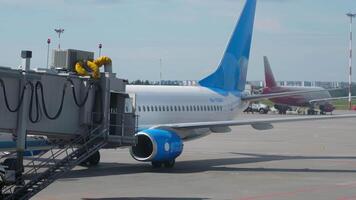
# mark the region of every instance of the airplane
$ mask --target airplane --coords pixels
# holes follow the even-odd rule
[[[130,153],[132,157],[138,161],[147,162],[151,162],[153,167],[158,168],[163,166],[167,168],[171,168],[175,165],[175,160],[183,151],[184,142],[202,137],[212,133],[223,133],[231,131],[230,126],[250,125],[257,130],[266,130],[274,127],[270,123],[292,122],[297,121],[342,118],[356,117],[356,115],[351,114],[347,115],[311,116],[284,118],[262,119],[249,119],[235,120],[236,116],[244,111],[248,106],[250,101],[287,96],[305,93],[309,93],[311,91],[298,91],[267,94],[251,95],[244,91],[246,82],[247,71],[251,45],[256,6],[256,0],[246,0],[245,5],[219,65],[215,72],[200,80],[198,86],[155,86],[127,85],[126,91],[133,94],[134,107],[138,116],[138,133],[136,134],[138,141],[137,145],[130,148]]]
[[[346,99],[349,97],[331,97],[329,91],[323,88],[319,87],[301,87],[279,86],[275,80],[268,58],[265,55],[263,58],[264,61],[265,79],[266,86],[262,90],[262,94],[268,94],[285,92],[302,91],[310,91],[310,93],[307,93],[290,96],[271,98],[270,100],[275,103],[275,107],[279,112],[281,114],[286,114],[286,112],[291,106],[304,107],[308,107],[307,114],[312,116],[318,112],[314,110],[318,105],[320,110],[320,114],[324,114],[327,112],[332,112],[336,107],[329,102],[340,99]]]
[[[0,158],[3,161],[2,164],[9,167],[10,169],[14,169],[16,165],[16,159],[14,159],[14,153],[16,153],[16,139],[13,135],[5,133],[0,133],[0,150],[2,154]],[[40,136],[28,135],[26,139],[26,148],[24,152],[24,157],[29,157],[36,156],[43,153],[47,152],[52,146],[51,142],[45,137],[44,136]]]

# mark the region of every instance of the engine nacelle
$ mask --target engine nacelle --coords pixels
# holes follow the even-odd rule
[[[156,129],[148,129],[143,131],[136,134],[137,139],[138,137],[138,142],[136,146],[131,147],[130,152],[133,158],[139,161],[166,161],[173,160],[181,154],[183,150],[183,142],[179,136],[175,132],[166,130]]]

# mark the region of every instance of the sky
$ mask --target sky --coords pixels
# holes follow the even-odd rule
[[[93,51],[98,55],[98,44],[103,43],[102,55],[112,57],[114,70],[120,77],[132,80],[140,79],[159,80],[160,72],[160,59],[162,59],[162,77],[166,80],[199,80],[215,70],[218,65],[245,1],[241,0],[74,0],[0,0],[0,66],[16,67],[21,64],[20,53],[24,49],[33,51],[32,67],[46,67],[47,37],[52,39],[51,48],[56,48],[58,41],[54,29],[60,27],[65,29],[61,39],[61,47]],[[248,80],[264,80],[263,55],[268,56],[273,71],[277,80],[348,81],[348,49],[349,21],[344,13],[356,11],[356,0],[258,0],[254,30],[248,73]],[[352,77],[356,81],[356,72]],[[356,22],[354,28],[356,33]]]

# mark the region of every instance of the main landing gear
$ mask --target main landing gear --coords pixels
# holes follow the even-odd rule
[[[175,164],[175,159],[172,160],[166,161],[152,161],[151,163],[153,168],[161,168],[163,164],[165,168],[173,168]]]
[[[318,114],[318,112],[311,108],[307,110],[307,115],[314,115]]]

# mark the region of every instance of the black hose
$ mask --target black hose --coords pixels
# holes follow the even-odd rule
[[[48,112],[44,96],[43,85],[40,81],[37,81],[35,85],[32,82],[28,81],[23,88],[21,92],[19,102],[13,110],[9,104],[7,93],[4,81],[0,78],[0,86],[2,86],[2,90],[4,95],[5,104],[7,108],[10,112],[17,112],[20,108],[23,102],[25,90],[27,89],[27,85],[29,85],[31,90],[30,102],[29,109],[29,119],[32,123],[36,123],[40,121],[40,107],[38,89],[39,89],[41,93],[41,97],[42,105],[43,112],[48,119],[53,120],[57,119],[60,115],[63,109],[64,101],[66,90],[67,85],[65,84],[63,87],[60,105],[55,115],[51,117]],[[102,90],[99,84],[97,86],[96,92],[97,90],[96,100],[93,106],[95,106],[98,102],[99,106],[99,110],[100,116],[98,120],[94,119],[95,123],[101,123],[103,119],[103,113]],[[84,106],[88,99],[90,90],[94,83],[91,83],[89,87],[86,92],[85,96],[82,102],[79,102],[78,98],[77,98],[75,89],[74,84],[72,80],[68,79],[71,84],[73,96],[76,106],[80,107]],[[34,111],[33,104],[35,100],[35,111],[36,113],[34,118],[33,116]]]
[[[40,117],[39,102],[37,92],[36,94],[35,89],[33,83],[29,82],[29,84],[31,87],[31,93],[29,109],[29,119],[32,123],[36,123],[40,121]],[[33,99],[35,95],[36,111],[36,115],[34,120],[33,118]]]
[[[73,97],[74,97],[75,104],[79,107],[80,107],[84,106],[88,99],[89,94],[90,90],[90,88],[91,88],[93,84],[90,84],[88,89],[87,90],[84,98],[82,102],[79,102],[79,101],[76,95],[75,88],[73,81],[70,79],[67,80],[71,83]]]
[[[26,85],[24,86],[23,87],[20,97],[18,104],[14,109],[11,108],[8,101],[7,96],[7,94],[4,82],[1,78],[0,81],[0,83],[2,87],[3,94],[4,96],[5,104],[7,108],[10,112],[17,112],[20,108],[23,101],[25,89],[26,89]]]
[[[61,99],[61,102],[58,110],[54,116],[50,116],[48,113],[46,106],[44,97],[43,86],[41,82],[39,81],[38,80],[35,86],[36,90],[35,89],[36,97],[38,94],[37,89],[40,89],[41,93],[42,106],[43,110],[43,111],[45,115],[48,119],[53,120],[57,119],[60,115],[62,111],[63,107],[65,94],[66,90],[66,83],[63,87]]]

